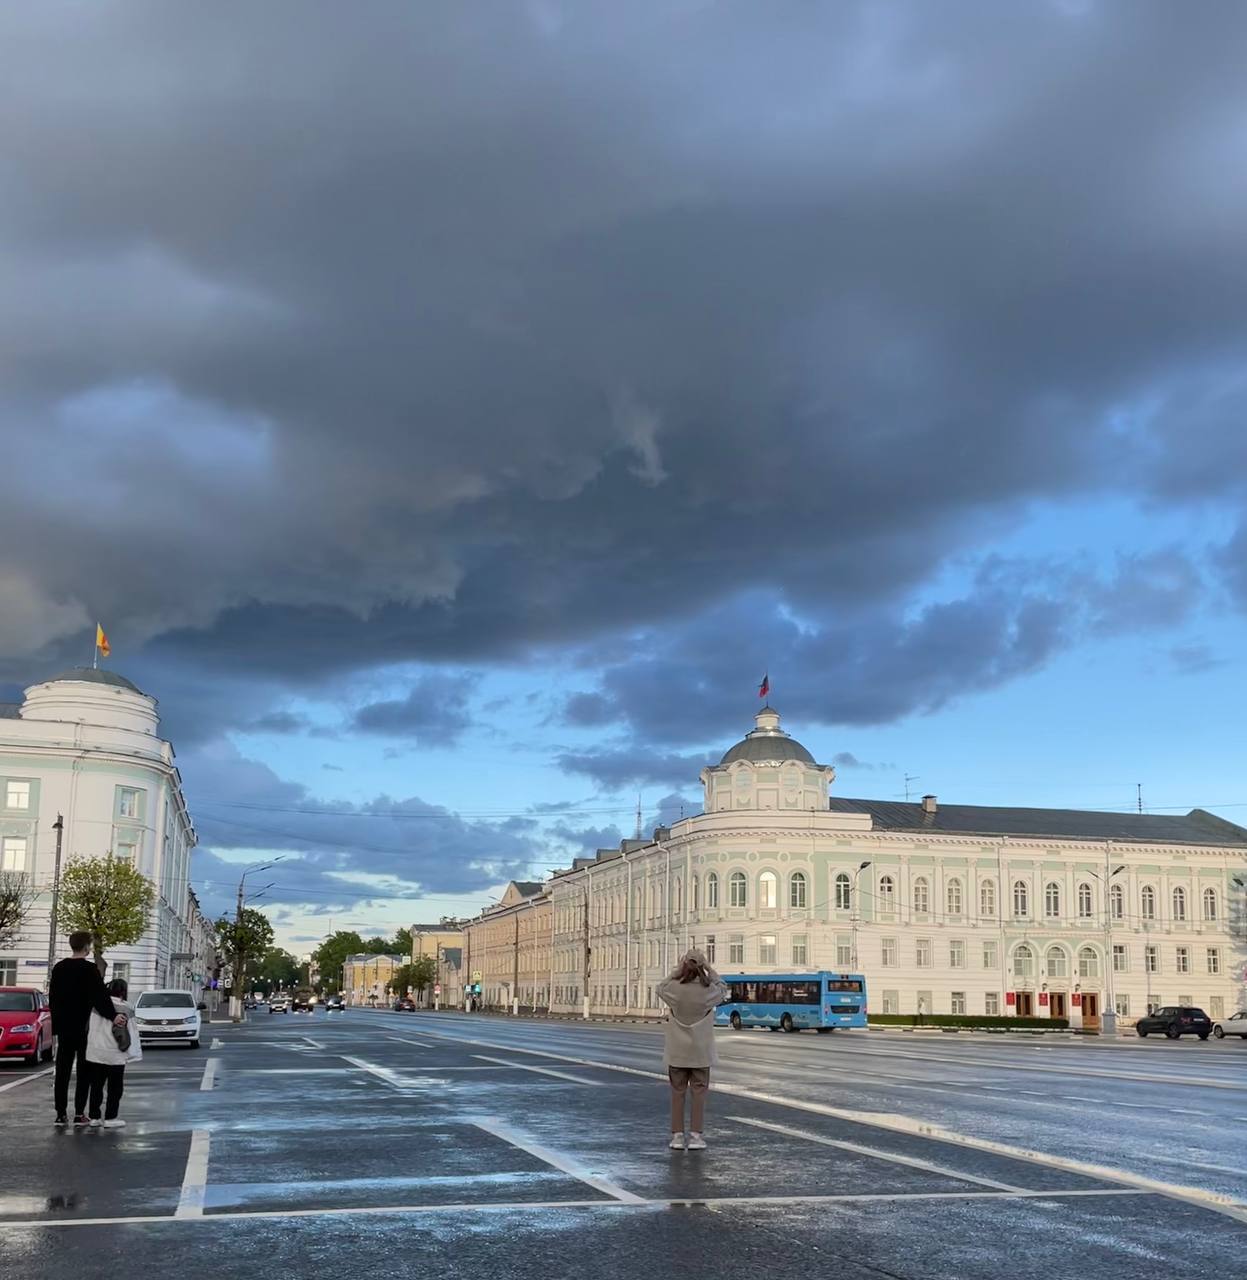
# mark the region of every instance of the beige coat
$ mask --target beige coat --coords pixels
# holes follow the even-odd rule
[[[670,1009],[665,1025],[664,1065],[668,1067],[696,1067],[707,1068],[717,1063],[714,1033],[714,1009],[729,996],[729,988],[713,970],[707,970],[712,982],[704,987],[698,979],[684,984],[674,978],[668,978],[657,986],[657,996]]]
[[[112,1023],[93,1010],[90,1014],[86,1055],[87,1061],[112,1066],[123,1066],[142,1059],[142,1051],[138,1028],[131,1006],[124,1001],[113,997],[113,1003],[117,1013],[126,1015],[131,1035],[131,1045],[129,1051],[122,1051],[118,1047],[112,1033]]]

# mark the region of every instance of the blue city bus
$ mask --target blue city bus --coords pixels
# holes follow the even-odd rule
[[[716,1024],[738,1030],[748,1027],[762,1027],[790,1032],[811,1028],[823,1034],[837,1028],[864,1028],[867,1024],[867,995],[865,978],[861,975],[824,972],[801,974],[734,974],[721,976],[731,989],[731,994],[716,1010]]]

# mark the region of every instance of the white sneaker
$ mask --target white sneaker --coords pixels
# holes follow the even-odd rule
[[[691,1132],[688,1137],[687,1150],[706,1150],[707,1144],[702,1134],[697,1132]]]
[[[88,1127],[97,1128],[101,1126],[102,1122],[99,1118],[89,1119]]]
[[[685,1150],[685,1137],[683,1133],[673,1133],[670,1140],[669,1147],[674,1150]]]
[[[126,1127],[126,1121],[119,1119],[112,1119],[103,1121],[103,1127],[106,1129],[120,1129]]]

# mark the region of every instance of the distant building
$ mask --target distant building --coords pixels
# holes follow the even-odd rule
[[[469,966],[485,973],[488,1004],[507,1005],[520,959],[519,1000],[567,1012],[637,1013],[658,1013],[654,988],[691,944],[725,972],[839,970],[866,973],[872,1012],[1062,1017],[1085,1029],[1098,1029],[1107,1013],[1128,1021],[1164,1004],[1199,1004],[1215,1018],[1247,1004],[1247,830],[1201,810],[1171,815],[940,804],[934,795],[912,803],[828,797],[835,774],[781,729],[779,713],[767,706],[756,716],[754,729],[701,774],[706,812],[576,862],[541,886],[509,887],[507,897],[468,925]],[[523,921],[536,921],[539,908],[544,920],[524,943]]]
[[[45,983],[47,973],[49,918],[58,812],[64,819],[62,871],[75,857],[108,854],[133,863],[156,887],[156,905],[143,938],[133,946],[108,948],[109,977],[125,977],[135,991],[162,986],[190,987],[203,972],[204,939],[189,886],[189,858],[197,839],[185,802],[171,744],[160,737],[156,701],[114,671],[78,667],[26,689],[23,703],[0,705],[0,868],[28,874],[42,892],[16,949],[0,957],[0,983]],[[64,921],[57,923],[56,957],[67,955]]]
[[[366,953],[358,953],[347,957],[343,967],[343,992],[348,1004],[355,1005],[382,1004],[387,1000],[389,987],[397,970],[409,962],[407,957],[399,955],[378,955]]]
[[[435,924],[411,924],[410,931],[412,938],[411,962],[422,956],[430,956],[435,962],[434,985],[442,987],[440,997],[443,1004],[460,1002],[462,991],[454,989],[458,986],[459,962],[454,965],[454,983],[448,981],[450,967],[444,954],[448,949],[461,954],[464,935],[461,921],[444,919]],[[431,986],[422,993],[423,1004],[432,1005],[436,996]]]

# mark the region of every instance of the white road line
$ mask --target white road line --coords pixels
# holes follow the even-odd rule
[[[192,1131],[190,1147],[179,1200],[174,1217],[179,1218],[202,1218],[207,1182],[210,1136],[207,1129],[197,1129]]]
[[[341,1055],[345,1061],[380,1079],[392,1088],[399,1089],[407,1089],[411,1086],[406,1078],[397,1071],[351,1056]]]
[[[908,1194],[878,1193],[666,1199],[533,1201],[521,1202],[481,1202],[345,1207],[320,1207],[303,1209],[227,1210],[212,1213],[211,1220],[261,1220],[324,1217],[364,1216],[373,1217],[418,1214],[509,1213],[563,1209],[605,1210],[615,1212],[677,1207],[724,1207],[762,1205],[820,1204],[957,1200],[1024,1200],[1057,1201],[1068,1199],[1144,1196],[1150,1193],[1141,1190],[1115,1189],[1010,1192],[984,1191],[929,1192]],[[53,1219],[6,1219],[3,1224],[5,1230],[159,1224],[198,1220],[160,1215]]]
[[[386,1035],[384,1038],[391,1041],[407,1044],[423,1048],[431,1048],[436,1047],[427,1041],[400,1036]]]
[[[43,1077],[53,1073],[55,1067],[50,1067],[40,1071],[37,1071],[0,1086],[0,1092],[10,1090],[28,1082],[31,1080]]]
[[[483,1131],[501,1139],[541,1161],[625,1204],[643,1204],[645,1199],[620,1187],[585,1168],[570,1157],[535,1142],[511,1127],[492,1118],[469,1121]]]
[[[736,1116],[728,1116],[734,1122],[779,1133],[783,1135],[864,1155],[876,1159],[1015,1194],[1023,1193],[1029,1189],[1012,1184],[959,1171],[933,1162],[883,1151],[855,1143],[828,1138],[802,1130],[776,1123]]]
[[[876,1128],[918,1136],[1063,1170],[1139,1189],[1208,1208],[1241,1222],[1247,1222],[1247,1204],[1217,1192],[1160,1181],[1126,1171],[958,1133],[930,1122],[902,1115],[856,1111],[764,1092],[726,1083],[716,1083],[715,1088],[718,1092]],[[505,1048],[535,1056],[652,1079],[666,1080],[665,1075],[652,1071],[540,1050],[523,1048],[509,1043]],[[432,1032],[456,1043],[498,1049],[497,1043]]]
[[[322,1043],[315,1040],[307,1036],[302,1036],[301,1039],[305,1041],[308,1046],[315,1049],[324,1049],[326,1046]]]
[[[473,1057],[481,1061],[492,1063],[502,1067],[521,1070],[545,1075],[587,1086],[595,1086],[596,1082],[552,1069],[517,1063],[507,1060],[474,1053]]]
[[[200,1091],[213,1091],[215,1084],[215,1077],[218,1059],[209,1058],[206,1063],[204,1068],[203,1075],[200,1085]]]
[[[225,1047],[224,1042],[218,1037],[213,1037],[210,1044],[210,1050],[216,1050]]]

